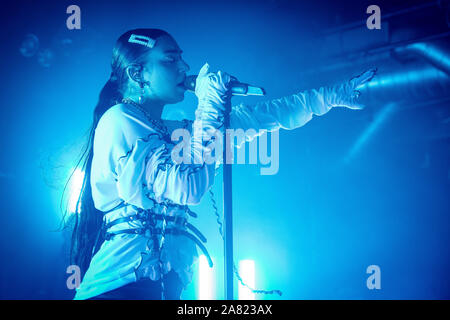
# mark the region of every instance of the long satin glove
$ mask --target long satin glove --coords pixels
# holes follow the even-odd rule
[[[298,93],[281,98],[268,101],[260,102],[253,106],[242,104],[233,107],[231,115],[231,128],[236,129],[243,129],[245,132],[245,140],[249,142],[266,131],[274,131],[280,128],[291,130],[302,126],[312,119],[313,115],[319,116],[325,114],[333,107],[346,107],[352,109],[361,109],[365,106],[357,102],[360,95],[359,88],[373,78],[377,70],[373,68],[361,74],[342,84],[330,87],[323,87]]]
[[[231,78],[227,73],[220,71],[216,73],[211,72],[207,62],[201,69],[197,77],[196,82],[195,93],[198,99],[198,106],[195,112],[195,119],[193,125],[193,131],[194,137],[192,146],[194,161],[204,162],[198,158],[203,156],[201,150],[204,152],[212,152],[209,148],[212,136],[216,136],[219,132],[223,134],[223,127],[224,113],[226,105],[230,103],[231,95],[229,86]]]
[[[347,82],[337,86],[331,88],[331,92],[328,93],[327,100],[328,104],[332,107],[345,107],[357,110],[362,109],[366,106],[360,103],[358,103],[358,99],[361,93],[358,89],[362,87],[366,83],[370,82],[375,75],[377,70],[375,67],[353,78]]]

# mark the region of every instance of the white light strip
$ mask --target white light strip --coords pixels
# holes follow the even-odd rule
[[[81,190],[83,182],[84,177],[84,173],[81,169],[77,168],[73,173],[72,177],[71,177],[69,193],[70,196],[68,204],[68,212],[73,213],[77,212],[76,207],[77,203]],[[78,212],[80,211],[80,207],[78,207]]]
[[[213,269],[209,267],[208,261],[204,255],[200,255],[199,258],[199,300],[211,300],[215,299],[214,296],[214,274]]]
[[[244,283],[248,285],[249,287],[254,288],[255,286],[255,265],[254,260],[241,260],[239,263],[239,273]],[[238,285],[238,300],[255,300],[255,294],[248,288],[244,286],[239,282]]]

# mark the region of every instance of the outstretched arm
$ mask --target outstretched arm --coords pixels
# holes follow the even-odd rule
[[[340,106],[352,109],[361,109],[365,107],[357,102],[360,93],[357,89],[365,83],[369,82],[377,72],[375,68],[367,71],[345,83],[331,87],[323,87],[298,93],[281,98],[258,103],[254,106],[242,104],[233,106],[231,116],[231,129],[242,129],[245,131],[246,141],[250,141],[265,131],[273,131],[281,128],[291,130],[302,126],[312,119],[313,115],[319,116],[328,112],[331,108]]]

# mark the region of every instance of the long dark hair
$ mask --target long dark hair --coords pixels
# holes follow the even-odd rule
[[[74,170],[69,178],[69,182],[77,169],[81,169],[84,173],[84,176],[80,193],[76,205],[76,212],[70,216],[70,221],[65,224],[73,228],[70,249],[70,263],[79,266],[83,275],[89,266],[92,257],[100,244],[97,240],[102,224],[103,217],[103,213],[95,208],[92,196],[90,180],[93,155],[93,147],[95,130],[101,117],[108,109],[122,100],[123,96],[123,88],[127,80],[127,76],[125,70],[127,66],[133,63],[143,63],[147,53],[151,49],[141,44],[128,42],[132,34],[149,37],[155,40],[159,37],[166,35],[171,36],[166,32],[159,29],[134,29],[123,34],[117,41],[113,51],[111,66],[112,70],[110,78],[106,83],[102,89],[99,96],[99,100],[93,112],[93,122],[89,132],[88,140],[83,150],[80,158]],[[63,220],[69,214],[66,207]],[[67,182],[64,191],[65,194],[68,184]]]

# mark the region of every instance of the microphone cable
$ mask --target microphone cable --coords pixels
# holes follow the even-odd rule
[[[247,288],[252,292],[256,294],[267,294],[265,295],[273,294],[277,294],[282,297],[282,291],[280,290],[264,290],[251,288],[250,286],[245,283],[240,275],[233,259],[233,270],[236,277],[241,284]],[[223,229],[223,223],[221,222],[221,218],[218,211],[217,205],[215,200],[215,196],[212,190],[212,188],[210,188],[209,192],[211,201],[219,228],[219,232],[223,240],[224,240]]]

